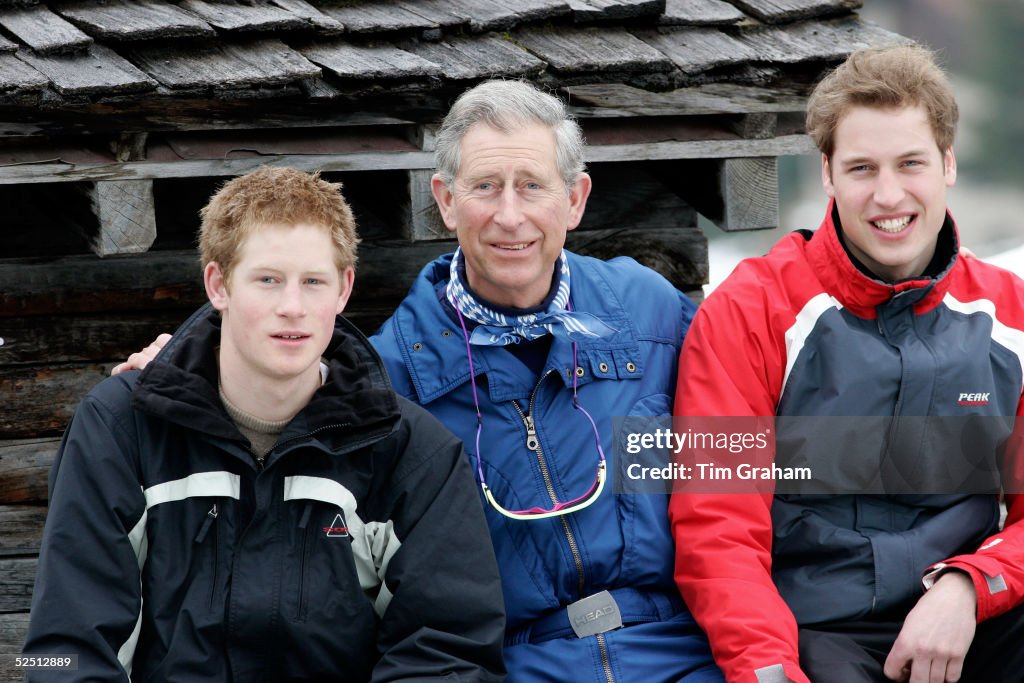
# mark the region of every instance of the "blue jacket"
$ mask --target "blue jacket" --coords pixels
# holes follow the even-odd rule
[[[613,480],[593,506],[567,516],[527,521],[507,519],[486,505],[487,519],[498,558],[507,612],[506,662],[511,681],[669,681],[682,680],[686,672],[712,665],[706,642],[683,607],[673,583],[673,546],[667,522],[666,495],[615,495]],[[613,418],[622,415],[670,415],[679,348],[695,307],[660,276],[626,257],[605,262],[569,253],[572,276],[571,309],[591,313],[616,330],[612,336],[578,342],[577,362],[582,371],[574,371],[572,343],[555,337],[540,378],[504,347],[472,347],[483,420],[481,455],[487,483],[506,509],[551,508],[552,492],[559,502],[582,496],[594,481],[598,457],[592,427],[572,404],[572,373],[577,372],[580,404],[595,418],[606,455],[614,459]],[[438,297],[448,279],[451,254],[438,259],[423,269],[404,302],[372,339],[382,357],[397,392],[421,404],[464,441],[468,457],[475,458],[476,421],[465,341],[458,322]],[[660,604],[664,619],[582,639],[573,635],[547,640],[530,631],[538,619],[602,589],[624,589],[613,595]],[[533,420],[539,445],[535,451],[527,447],[527,416]],[[715,668],[686,681],[721,681]]]

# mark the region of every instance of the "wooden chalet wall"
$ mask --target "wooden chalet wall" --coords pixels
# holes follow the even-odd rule
[[[454,247],[429,196],[434,132],[451,101],[468,86],[490,77],[528,78],[566,97],[585,130],[594,188],[583,223],[568,239],[571,249],[603,258],[627,253],[656,268],[682,289],[698,294],[708,275],[706,238],[697,227],[698,211],[726,230],[769,228],[777,224],[776,157],[812,151],[801,125],[807,89],[825,68],[859,47],[903,40],[858,18],[858,0],[248,0],[0,0],[0,563],[0,653],[17,653],[23,643],[46,501],[46,478],[62,431],[82,395],[106,376],[113,363],[183,320],[204,299],[194,244],[198,210],[222,180],[265,164],[290,165],[343,181],[364,238],[349,316],[368,333],[387,317],[427,260]],[[0,682],[21,678],[17,672],[0,671]]]

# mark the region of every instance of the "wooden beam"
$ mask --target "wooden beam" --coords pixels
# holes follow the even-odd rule
[[[403,229],[403,237],[413,241],[451,239],[454,235],[447,230],[433,197],[431,186],[432,170],[414,170],[408,172],[409,190],[409,209]]]
[[[0,653],[11,654],[21,653],[28,629],[29,615],[26,611],[20,613],[0,614]],[[20,683],[25,675],[23,670],[0,668],[0,683]]]
[[[44,365],[26,368],[0,368],[0,395],[8,398],[0,412],[0,433],[7,437],[24,438],[60,435],[69,422],[80,400],[92,387],[107,377],[112,364],[86,364],[82,365]],[[4,549],[0,540],[0,555]]]
[[[576,231],[568,234],[567,247],[574,252],[602,259],[608,259],[618,256],[630,256],[661,274],[681,291],[697,290],[708,281],[707,239],[697,227],[668,229]]]
[[[0,613],[6,613],[29,610],[31,606],[31,599],[38,560],[33,558],[0,559]]]
[[[45,503],[47,499],[48,474],[55,458],[60,441],[59,437],[24,440],[0,441],[0,504],[23,503]]]
[[[142,253],[148,250],[155,240],[157,233],[152,180],[129,180],[125,181],[109,181],[93,183],[87,190],[88,195],[95,219],[98,223],[98,229],[92,241],[93,252],[102,257],[120,254]]]
[[[737,231],[775,228],[778,224],[778,198],[777,159],[773,157],[742,159],[717,159],[677,162],[667,162],[651,167],[653,172],[699,212],[724,231]]]
[[[46,515],[46,508],[41,506],[17,505],[0,506],[0,527],[5,531],[0,536],[0,557],[9,557],[23,555],[38,554]]]

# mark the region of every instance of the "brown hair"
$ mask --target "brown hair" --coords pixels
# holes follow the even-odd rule
[[[320,178],[318,173],[306,173],[293,168],[263,166],[247,174],[226,182],[200,212],[201,222],[199,248],[203,269],[210,262],[217,262],[227,281],[240,246],[256,227],[269,224],[292,226],[304,223],[322,227],[329,232],[335,249],[335,262],[340,272],[356,265],[358,239],[353,213],[341,193],[341,184],[328,182]]]
[[[926,112],[938,147],[943,153],[952,146],[959,115],[958,107],[949,80],[936,62],[933,52],[921,46],[903,46],[857,50],[842,64],[832,71],[816,86],[808,101],[806,123],[806,130],[824,156],[831,158],[834,148],[835,130],[843,117],[854,105],[881,108],[899,108],[907,106],[922,106]]]

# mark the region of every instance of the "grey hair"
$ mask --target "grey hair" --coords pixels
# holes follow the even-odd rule
[[[563,102],[557,98],[524,81],[507,80],[491,80],[482,83],[463,93],[456,101],[443,121],[436,138],[435,157],[436,169],[443,182],[450,186],[457,175],[460,163],[460,149],[462,140],[471,127],[478,123],[483,123],[505,133],[525,125],[540,124],[548,127],[553,131],[556,142],[556,161],[567,190],[571,188],[585,168],[583,156],[585,143],[580,126],[569,114]]]

